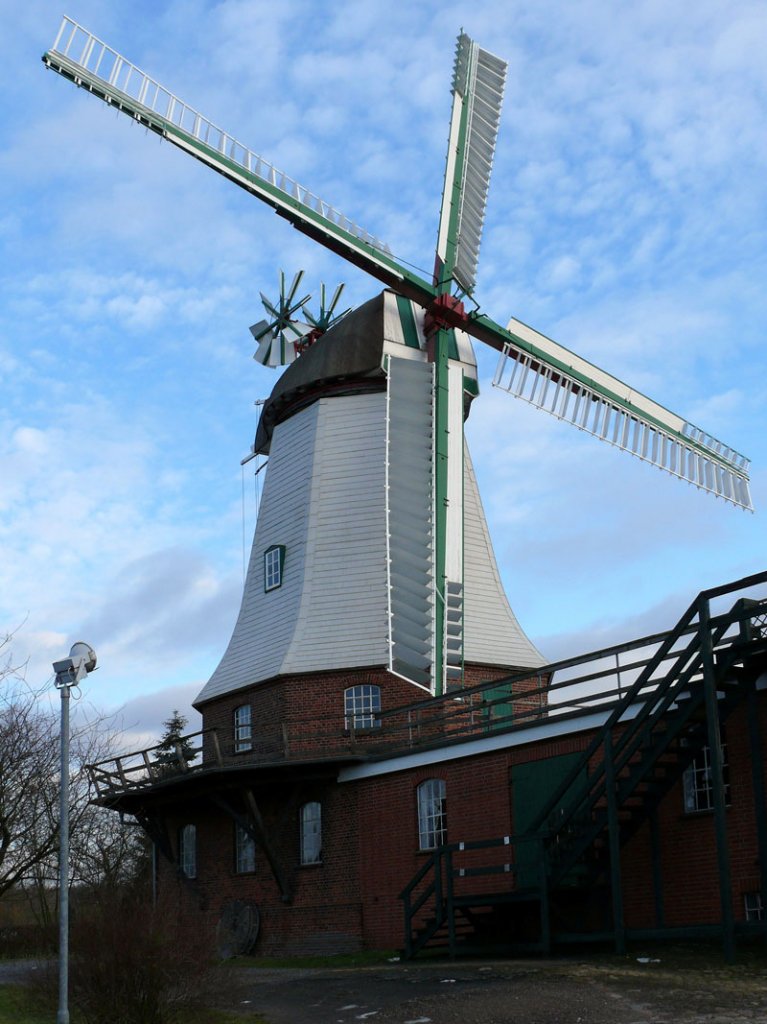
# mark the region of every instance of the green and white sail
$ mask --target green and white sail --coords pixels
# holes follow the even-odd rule
[[[436,254],[435,284],[444,286],[452,279],[468,294],[475,288],[480,244],[504,90],[507,66],[504,61],[480,47],[465,34],[460,33],[457,44],[453,80],[453,97],[445,177]]]

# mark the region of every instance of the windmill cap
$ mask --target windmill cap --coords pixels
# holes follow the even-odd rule
[[[403,322],[403,314],[396,294],[387,289],[346,315],[286,369],[275,385],[263,408],[257,430],[254,447],[257,453],[268,454],[274,427],[322,397],[337,396],[386,390],[386,376],[383,366],[385,355],[397,355],[405,345],[418,358],[417,352],[420,348],[418,330],[414,313],[409,335]],[[476,365],[470,343],[467,338],[461,350],[461,362],[468,377],[476,379]],[[471,395],[465,397],[465,415],[468,415]]]

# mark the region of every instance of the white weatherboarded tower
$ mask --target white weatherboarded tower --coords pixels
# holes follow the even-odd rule
[[[433,364],[427,357],[421,309],[387,290],[340,321],[283,373],[263,411],[254,448],[269,459],[240,613],[225,655],[194,703],[201,704],[278,676],[380,667],[432,691],[435,642],[433,463]],[[453,411],[460,449],[452,459],[448,499],[455,523],[450,554],[453,593],[448,600],[446,683],[459,683],[465,663],[502,669],[539,667],[544,660],[519,626],[502,587],[470,459],[463,442],[462,421],[477,390],[476,366],[469,338],[456,331],[449,373],[462,376],[461,401]]]

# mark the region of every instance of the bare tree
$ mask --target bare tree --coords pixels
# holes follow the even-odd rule
[[[0,895],[17,884],[56,847],[58,831],[56,804],[58,776],[56,734],[52,715],[43,711],[37,701],[37,695],[27,687],[22,670],[12,664],[10,650],[10,636],[6,636],[1,644],[7,653],[0,674],[2,685],[0,692]]]
[[[27,684],[22,667],[14,666],[10,651],[10,635],[0,641],[0,737],[0,897],[11,888],[24,889],[40,924],[49,924],[55,912],[58,875],[57,859],[59,839],[59,719],[55,703],[50,703],[50,690],[36,690]],[[119,743],[112,719],[90,709],[85,714],[79,707],[73,716],[70,771],[70,817],[72,884],[94,886],[105,883],[113,885],[138,873],[147,850],[137,828],[124,825],[118,815],[91,804],[92,795],[86,765],[102,759]]]
[[[127,888],[144,881],[149,868],[151,844],[148,838],[137,822],[129,818],[124,818],[114,811],[91,804],[80,819],[72,847],[72,880],[74,885],[84,887],[91,891],[107,889],[111,891]]]

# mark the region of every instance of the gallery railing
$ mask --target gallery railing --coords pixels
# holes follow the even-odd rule
[[[151,786],[170,777],[214,768],[322,760],[359,760],[439,746],[576,719],[598,726],[615,714],[629,692],[636,709],[650,700],[674,663],[680,658],[699,626],[693,616],[688,625],[550,664],[532,672],[528,670],[396,708],[364,713],[360,726],[340,708],[337,715],[308,716],[286,713],[281,720],[255,725],[249,749],[235,749],[233,737],[213,728],[178,737],[175,747],[163,744],[119,755],[90,766],[91,777],[99,797]],[[692,607],[707,606],[716,659],[723,660],[747,640],[767,636],[767,571],[700,594]]]

